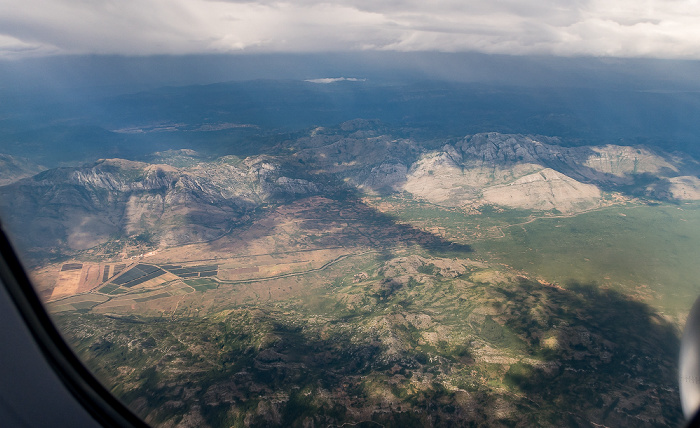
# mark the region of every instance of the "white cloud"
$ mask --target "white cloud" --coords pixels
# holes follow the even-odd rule
[[[700,58],[700,3],[696,0],[591,0],[553,1],[484,0],[386,1],[358,0],[340,2],[331,0],[272,1],[144,0],[0,0],[0,56],[15,56],[57,53],[98,53],[135,55],[234,52],[310,52],[359,50],[440,51],[478,51],[490,53],[525,54],[587,55],[630,57]]]
[[[45,55],[59,52],[56,48],[49,45],[45,45],[38,43],[28,43],[14,37],[0,34],[0,57],[21,57]]]
[[[339,77],[337,78],[325,78],[307,79],[305,80],[306,82],[323,84],[327,84],[344,81],[355,82],[363,82],[367,80],[363,78],[353,78]]]

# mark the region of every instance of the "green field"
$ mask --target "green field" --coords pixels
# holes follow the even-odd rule
[[[120,286],[117,285],[112,283],[107,285],[106,285],[101,288],[98,290],[100,293],[111,294]]]
[[[388,214],[400,222],[406,222],[420,227],[425,230],[435,227],[443,228],[447,233],[447,238],[455,242],[468,244],[485,236],[496,236],[501,234],[494,228],[524,222],[534,218],[535,214],[531,211],[518,209],[496,208],[489,206],[483,206],[478,209],[479,214],[468,214],[462,208],[445,207],[418,200],[390,196],[388,197],[376,198],[378,202],[389,202],[394,206]]]
[[[503,426],[585,426],[588,419],[605,426],[636,426],[641,419],[649,426],[677,426],[682,418],[675,386],[679,325],[700,289],[694,282],[700,275],[700,204],[625,204],[571,216],[485,207],[470,211],[393,197],[376,199],[387,209],[380,225],[406,234],[381,240],[381,246],[359,249],[324,266],[287,277],[252,279],[237,287],[223,286],[214,278],[189,278],[175,288],[139,294],[111,283],[99,290],[111,294],[127,293],[144,309],[151,300],[181,295],[174,309],[139,313],[139,307],[118,318],[91,312],[87,303],[60,309],[59,324],[89,366],[127,403],[144,403],[142,416],[154,424],[194,412],[186,405],[175,410],[176,417],[161,411],[165,402],[202,403],[197,413],[213,426],[232,426],[254,417],[258,427],[271,425],[257,414],[259,402],[279,413],[278,426],[293,426],[305,418],[316,418],[320,425],[364,422],[340,411],[341,407],[373,414],[372,420],[383,426],[426,426],[431,421],[413,418],[429,407],[445,426],[458,425],[468,414],[477,426],[503,422]],[[185,397],[183,390],[195,380],[200,389]],[[237,396],[217,401],[228,393],[233,378]],[[246,298],[233,298],[241,291],[250,291]],[[494,411],[499,406],[509,410],[502,414]],[[562,408],[577,410],[563,415]]]
[[[72,306],[77,310],[88,310],[103,302],[87,301],[82,301],[84,302],[80,302],[72,303]]]
[[[155,295],[151,295],[146,297],[140,298],[134,298],[133,300],[140,303],[165,297],[171,297],[170,293],[164,292],[166,293],[160,293]]]
[[[218,288],[219,283],[211,279],[207,278],[197,278],[199,279],[185,280],[182,281],[193,288],[197,291],[205,291]]]
[[[389,214],[399,221],[409,223],[426,230],[436,227],[443,228],[447,240],[469,245],[474,251],[470,256],[490,263],[505,264],[523,273],[565,286],[569,284],[585,284],[613,288],[644,297],[646,301],[662,311],[674,314],[686,314],[700,291],[700,203],[660,204],[640,204],[611,207],[572,216],[559,216],[549,213],[539,218],[537,213],[523,210],[497,209],[487,206],[481,207],[479,214],[469,214],[457,208],[447,208],[415,200],[389,197],[381,199],[394,205]]]
[[[696,203],[675,205],[668,204],[649,206],[612,207],[571,217],[557,218],[541,218],[530,223],[501,228],[506,237],[475,242],[473,246],[478,257],[507,264],[514,268],[566,286],[574,283],[613,287],[648,295],[648,302],[664,311],[686,313],[700,292],[700,205]]]

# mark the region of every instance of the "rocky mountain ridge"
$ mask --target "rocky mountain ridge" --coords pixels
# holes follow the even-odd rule
[[[128,236],[151,241],[156,244],[173,245],[212,239],[246,218],[247,214],[262,204],[301,194],[307,195],[318,191],[318,185],[301,179],[286,177],[278,161],[259,156],[242,160],[229,157],[206,163],[198,163],[184,169],[162,164],[151,164],[120,159],[107,159],[82,167],[52,169],[0,188],[0,208],[11,229],[26,231],[19,239],[29,247],[60,248],[82,250],[121,236]]]
[[[444,143],[439,149],[427,150],[411,139],[395,138],[363,129],[362,124],[355,124],[359,129],[352,132],[341,134],[316,129],[310,136],[297,140],[292,148],[303,147],[293,155],[310,168],[338,175],[343,181],[365,192],[381,193],[405,191],[439,205],[456,206],[478,203],[487,203],[525,209],[550,210],[555,209],[565,213],[576,213],[599,205],[603,191],[620,192],[629,196],[643,196],[660,199],[698,199],[700,164],[688,156],[678,153],[670,154],[655,152],[647,148],[611,145],[599,146],[565,147],[559,139],[552,137],[484,133],[465,137],[457,141]]]
[[[208,161],[191,150],[172,151],[155,155],[156,164],[112,158],[81,167],[51,169],[0,188],[0,209],[12,229],[25,231],[20,239],[29,247],[83,250],[119,237],[140,239],[158,247],[211,240],[244,221],[258,208],[317,194],[340,191],[379,194],[404,192],[438,205],[457,206],[489,204],[522,209],[575,213],[601,206],[606,191],[619,194],[618,200],[631,196],[642,196],[660,199],[700,199],[700,163],[684,155],[658,153],[642,147],[616,146],[564,147],[557,138],[491,133],[474,135],[442,144],[438,149],[427,149],[425,144],[409,138],[397,138],[367,121],[355,121],[334,129],[316,128],[307,135],[281,144],[276,153],[240,158],[231,155]]]

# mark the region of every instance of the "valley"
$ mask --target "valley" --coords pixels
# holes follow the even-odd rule
[[[185,273],[199,272],[199,278],[159,284],[139,283],[125,293],[96,298],[89,304],[80,303],[102,293],[98,292],[49,303],[56,320],[97,374],[151,423],[181,423],[221,425],[291,425],[300,418],[330,424],[343,420],[389,425],[464,424],[465,420],[479,424],[508,425],[517,419],[531,424],[592,423],[655,425],[676,423],[681,415],[669,411],[678,400],[673,372],[680,314],[659,312],[657,295],[640,293],[624,284],[552,283],[475,250],[462,253],[417,245],[395,245],[385,248],[349,245],[262,254],[256,249],[247,255],[227,259],[223,252],[201,261],[195,244],[172,262],[176,250],[143,258],[137,262]],[[216,277],[201,276],[205,263],[217,265]],[[563,417],[559,407],[575,404],[579,410]],[[184,419],[164,419],[160,409],[180,415]],[[214,242],[218,246],[230,255],[231,243]]]
[[[25,234],[12,236],[26,252],[30,273],[54,320],[94,374],[148,423],[164,426],[293,426],[314,425],[446,426],[677,425],[682,421],[675,372],[680,328],[698,289],[694,281],[700,273],[692,257],[700,252],[698,163],[686,155],[625,146],[564,146],[557,138],[486,133],[438,143],[395,135],[373,121],[354,120],[332,128],[317,127],[292,137],[286,136],[262,155],[209,157],[190,150],[158,152],[151,162],[109,159],[80,166],[51,169],[0,187],[3,220]]]

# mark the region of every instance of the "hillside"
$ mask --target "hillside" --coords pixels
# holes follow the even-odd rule
[[[191,150],[165,152],[152,156],[153,163],[110,159],[83,166],[51,169],[0,188],[0,208],[7,223],[24,232],[18,238],[25,247],[39,252],[51,249],[72,252],[84,250],[119,239],[125,244],[144,243],[156,248],[210,240],[248,221],[258,209],[312,195],[358,194],[381,195],[405,192],[413,197],[446,207],[478,206],[488,204],[510,208],[557,212],[571,214],[638,197],[666,200],[694,200],[700,198],[699,164],[687,156],[654,152],[644,147],[604,146],[562,147],[556,138],[491,133],[474,135],[430,149],[436,142],[395,137],[389,129],[376,122],[357,120],[345,123],[336,128],[317,128],[302,136],[283,142],[269,154],[244,157],[228,156],[215,159],[206,158]]]
[[[264,154],[212,156],[189,149],[156,152],[138,161],[112,158],[77,166],[50,169],[0,187],[0,207],[18,242],[30,250],[32,279],[68,339],[95,374],[149,423],[166,426],[267,426],[373,424],[403,426],[452,426],[673,425],[680,422],[675,369],[678,329],[695,292],[692,279],[700,273],[691,256],[697,253],[700,189],[699,164],[688,156],[639,146],[567,146],[554,137],[488,133],[449,139],[420,138],[410,130],[397,130],[375,121],[353,120],[334,127],[315,127],[301,133],[277,135]]]
[[[23,178],[34,175],[43,170],[44,168],[35,164],[27,159],[19,158],[4,154],[0,154],[0,186],[6,185]]]
[[[116,159],[102,160],[90,165],[52,169],[0,188],[0,205],[6,221],[18,230],[24,230],[19,240],[29,248],[51,248],[69,252],[87,249],[117,238],[132,238],[156,245],[175,245],[213,239],[247,218],[248,213],[263,204],[299,195],[317,194],[318,186],[305,180],[286,176],[274,159],[255,157],[240,160],[232,156],[206,163],[192,162],[191,166],[183,168]]]

